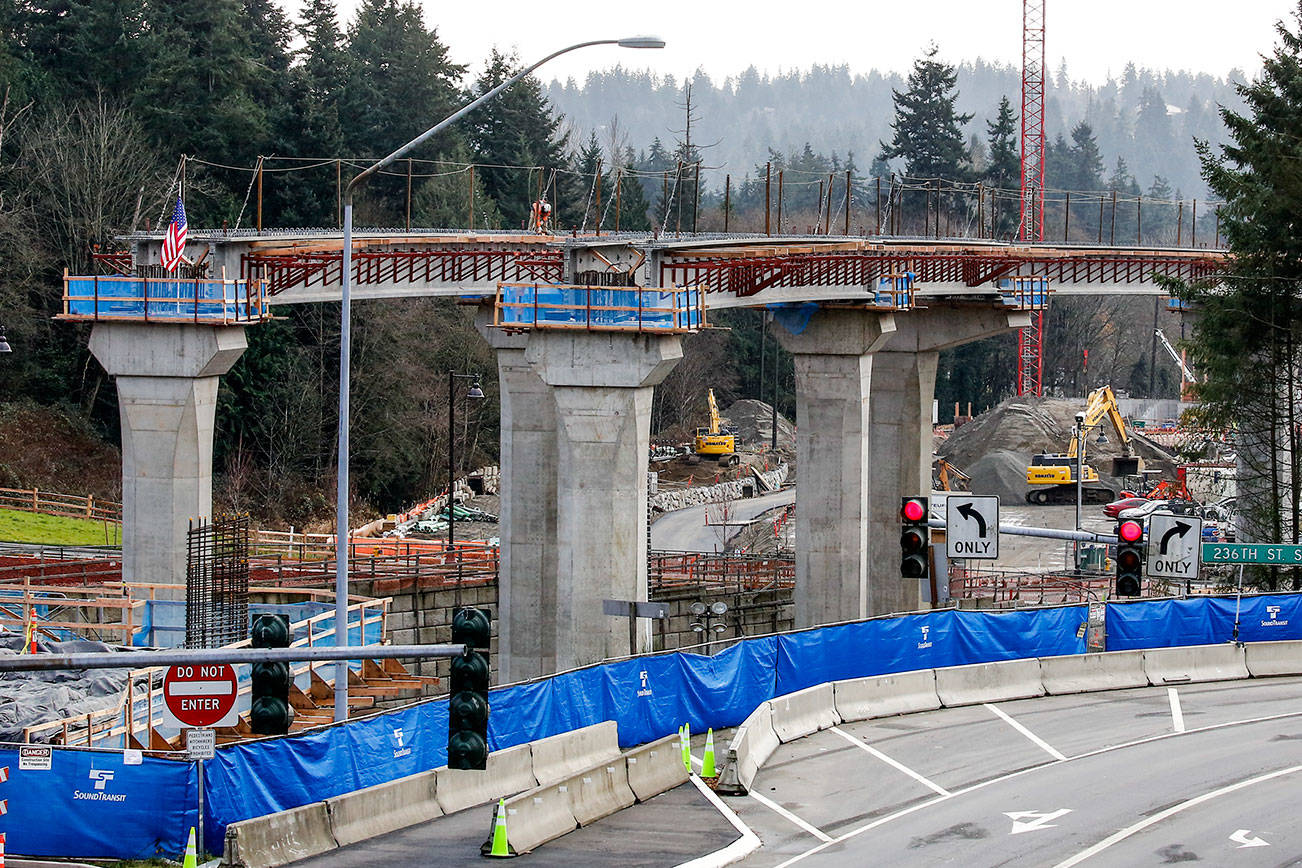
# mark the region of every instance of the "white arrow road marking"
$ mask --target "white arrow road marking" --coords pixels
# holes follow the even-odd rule
[[[1177,688],[1168,688],[1168,695],[1171,711],[1174,731],[1178,733],[1184,733],[1186,730]]]
[[[1014,812],[1005,812],[1005,816],[1014,821],[1009,834],[1018,834],[1041,829],[1053,828],[1058,825],[1050,822],[1071,812],[1073,809],[1061,809],[1051,812],[1024,811]],[[1029,821],[1025,818],[1034,818]]]
[[[1249,829],[1241,829],[1229,836],[1230,840],[1240,845],[1238,849],[1253,847],[1270,846],[1270,844],[1259,837],[1252,836]]]
[[[1220,797],[1279,777],[1302,772],[1302,764],[1265,774],[1211,791],[1166,809],[1126,828],[1121,830],[1058,864],[1053,868],[1071,868],[1144,829],[1159,823],[1180,812]]]

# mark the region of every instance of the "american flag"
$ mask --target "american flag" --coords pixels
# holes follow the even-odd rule
[[[187,222],[183,203],[179,195],[168,227],[162,248],[162,264],[167,271],[174,271],[181,262],[187,234]]]

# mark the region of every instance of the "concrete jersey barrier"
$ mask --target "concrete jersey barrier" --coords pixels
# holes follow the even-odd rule
[[[1245,646],[1245,656],[1247,668],[1253,678],[1302,674],[1302,642],[1295,641],[1252,642]]]
[[[1041,681],[1039,659],[1032,658],[935,669],[937,695],[945,707],[1005,701],[1042,696],[1046,693]]]
[[[533,773],[531,744],[524,744],[489,753],[485,770],[458,770],[442,767],[437,770],[437,799],[443,814],[448,814],[532,789],[539,784]]]
[[[1096,653],[1040,658],[1041,681],[1046,692],[1051,695],[1055,695],[1108,690],[1147,687],[1149,682],[1144,669],[1143,651],[1120,651],[1116,652]]]
[[[625,760],[622,756],[610,763],[604,763],[583,771],[567,780],[572,814],[580,826],[586,826],[602,818],[635,804],[636,798],[629,785]]]
[[[922,670],[834,682],[833,687],[836,712],[842,721],[855,721],[939,709],[941,704],[937,691],[935,670]]]
[[[532,773],[539,785],[544,786],[562,781],[573,776],[579,772],[605,762],[613,762],[621,756],[618,740],[617,724],[613,721],[605,721],[594,725],[542,739],[531,743]]]
[[[833,686],[830,682],[774,698],[769,703],[772,713],[772,728],[783,744],[831,727],[840,722],[835,706]]]
[[[517,853],[528,852],[545,843],[577,829],[578,823],[572,812],[569,788],[566,783],[558,783],[547,786],[539,787],[513,797],[505,801],[507,836],[509,845]]]
[[[274,868],[336,849],[338,845],[333,835],[326,801],[321,801],[287,811],[241,821],[227,826],[222,866],[241,866],[245,868]]]
[[[781,743],[772,725],[772,710],[769,701],[759,705],[736,731],[728,747],[726,762],[715,791],[731,795],[744,795],[751,789],[756,773]]]
[[[1227,643],[1219,645],[1211,645],[1143,650],[1144,669],[1150,684],[1157,686],[1184,683],[1245,679],[1249,677],[1244,650],[1241,646]]]
[[[689,777],[686,767],[682,760],[678,735],[672,735],[625,752],[625,758],[629,786],[638,801],[644,801],[688,781]]]
[[[437,780],[435,772],[427,771],[325,800],[326,809],[330,816],[330,829],[336,841],[342,847],[432,820],[443,815],[436,796]]]

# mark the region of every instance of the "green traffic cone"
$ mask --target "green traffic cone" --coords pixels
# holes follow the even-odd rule
[[[503,799],[499,799],[490,850],[486,855],[496,858],[505,858],[512,856],[508,841],[506,823],[506,811]]]
[[[701,775],[704,778],[713,778],[717,777],[713,739],[712,728],[707,730],[707,737],[704,750],[703,765]]]
[[[197,868],[196,831],[193,826],[189,832],[188,840],[182,868]]]
[[[690,723],[685,723],[682,730],[681,743],[684,764],[689,774],[691,773],[690,730]]]

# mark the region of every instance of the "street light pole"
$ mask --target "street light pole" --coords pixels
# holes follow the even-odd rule
[[[337,469],[335,613],[335,645],[347,645],[348,567],[349,416],[352,243],[353,225],[353,199],[355,190],[378,172],[552,59],[572,51],[591,46],[612,44],[630,48],[649,49],[664,48],[665,42],[655,37],[644,36],[582,42],[556,51],[512,76],[363,171],[348,182],[343,198],[343,244],[341,270],[340,367],[339,420]],[[334,718],[335,722],[347,720],[347,661],[340,661],[335,670],[335,697]]]
[[[448,430],[449,434],[448,455],[448,497],[447,508],[448,516],[447,543],[446,550],[455,556],[455,517],[453,513],[455,481],[455,379],[467,379],[472,381],[472,385],[467,394],[468,398],[482,399],[484,395],[477,376],[470,374],[462,374],[448,370]],[[460,589],[460,561],[458,557],[458,593]],[[459,598],[456,605],[460,606]]]

